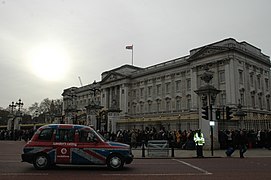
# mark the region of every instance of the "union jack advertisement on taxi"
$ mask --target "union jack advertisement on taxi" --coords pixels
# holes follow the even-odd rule
[[[124,164],[129,164],[133,161],[133,157],[130,146],[126,144],[115,142],[111,142],[104,139],[103,136],[90,127],[81,125],[55,124],[51,124],[40,127],[36,132],[32,138],[23,148],[22,161],[27,162],[33,164],[36,169],[46,169],[54,165],[59,164],[98,165],[107,165],[110,169],[115,170],[119,170],[123,168]]]

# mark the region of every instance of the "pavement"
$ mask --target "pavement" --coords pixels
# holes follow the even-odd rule
[[[146,158],[196,158],[196,150],[190,150],[174,149],[174,153],[172,155],[172,151],[171,149],[165,150],[151,150],[145,149],[144,153],[143,154],[142,149],[138,148],[136,149],[132,149],[132,153],[133,153],[135,159]],[[249,149],[245,152],[244,156],[248,158],[249,157],[271,157],[271,150],[258,148],[256,149]],[[205,150],[204,149],[203,154],[205,158],[220,158],[227,157],[225,153],[226,150],[213,150],[213,154],[211,150]],[[239,154],[239,150],[235,150],[231,157],[240,157]]]

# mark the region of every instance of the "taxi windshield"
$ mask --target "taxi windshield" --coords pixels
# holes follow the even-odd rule
[[[107,141],[106,138],[97,131],[93,129],[93,130],[100,139],[105,142]]]

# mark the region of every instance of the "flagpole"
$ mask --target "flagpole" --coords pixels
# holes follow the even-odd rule
[[[133,44],[132,46],[132,67],[133,65]]]
[[[132,67],[133,65],[133,45],[130,45],[125,47],[127,48],[125,49],[132,50]]]

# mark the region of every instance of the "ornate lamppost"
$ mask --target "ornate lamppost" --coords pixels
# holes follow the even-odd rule
[[[15,120],[14,125],[15,126],[14,129],[20,129],[20,126],[22,122],[22,116],[21,109],[23,106],[24,105],[21,99],[19,99],[17,103],[16,101],[16,105],[18,106],[18,109]]]
[[[208,117],[207,121],[209,122],[209,125],[208,124],[204,119],[200,117],[199,119],[200,125],[200,127],[204,133],[207,141],[208,142],[209,138],[207,135],[211,130],[211,154],[213,157],[214,141],[214,134],[213,129],[215,125],[213,117],[213,112],[215,101],[217,94],[221,92],[221,91],[217,89],[212,85],[211,86],[210,82],[213,78],[213,72],[209,71],[208,65],[207,67],[206,65],[205,72],[202,74],[201,78],[205,83],[205,85],[201,87],[197,90],[194,92],[197,94],[201,97],[202,103],[201,107],[208,105],[207,106],[208,113]]]
[[[237,110],[235,114],[235,116],[239,117],[240,124],[240,128],[243,129],[245,128],[244,125],[245,127],[244,122],[244,118],[247,114],[242,110],[242,106],[240,101],[239,99],[239,104],[237,106]]]
[[[7,129],[9,130],[13,130],[14,128],[14,110],[16,107],[16,105],[13,101],[10,106],[9,104],[9,106],[11,110],[9,115],[8,116],[9,119],[8,120]]]

